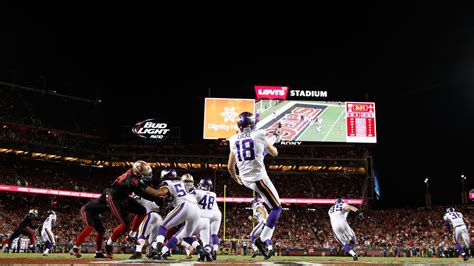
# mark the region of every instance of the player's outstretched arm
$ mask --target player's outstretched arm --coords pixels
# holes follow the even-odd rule
[[[164,187],[158,188],[160,189],[155,189],[151,187],[147,186],[144,191],[148,194],[155,197],[165,197],[167,196],[169,192],[168,188]]]
[[[237,175],[235,166],[236,164],[236,160],[235,156],[231,151],[229,154],[228,162],[228,166],[227,164],[228,171],[231,176],[238,184],[242,185],[242,182],[239,176]]]

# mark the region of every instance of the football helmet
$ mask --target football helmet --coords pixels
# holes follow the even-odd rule
[[[29,212],[29,214],[31,214],[35,216],[38,216],[38,211],[35,209],[30,209]]]
[[[192,175],[188,173],[185,174],[181,176],[181,180],[184,184],[185,188],[189,191],[192,190],[194,190],[194,179]]]
[[[55,215],[55,211],[51,210],[48,210],[47,213],[47,215]]]
[[[451,207],[446,209],[446,213],[455,212],[455,209]]]
[[[253,130],[255,127],[256,122],[255,118],[253,114],[249,112],[241,112],[243,113],[239,114],[237,121],[237,124],[242,133],[243,132],[245,128],[250,128],[248,129]]]
[[[171,169],[165,169],[161,171],[160,177],[161,179],[176,178],[177,176],[177,174],[175,170],[170,168]]]
[[[132,166],[132,171],[133,175],[134,175],[141,178],[142,180],[147,181],[151,181],[153,175],[152,173],[152,169],[148,163],[144,161],[141,160],[135,161]]]
[[[202,179],[201,179],[198,186],[199,189],[209,191],[212,189],[213,184],[211,180],[206,178]]]
[[[335,203],[337,204],[340,203],[344,203],[344,200],[341,198],[337,198],[339,199],[336,199]]]

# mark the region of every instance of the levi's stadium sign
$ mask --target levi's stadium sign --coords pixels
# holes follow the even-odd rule
[[[255,86],[256,98],[258,100],[262,99],[266,99],[275,100],[275,99],[286,100],[288,93],[288,87],[284,86]]]
[[[289,90],[288,86],[263,86],[257,85],[253,87],[255,87],[256,99],[257,101],[261,99],[278,100],[296,99],[313,98],[328,98],[328,92],[320,90],[303,90],[293,89]]]

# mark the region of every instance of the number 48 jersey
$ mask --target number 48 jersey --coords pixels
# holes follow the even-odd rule
[[[213,217],[213,212],[217,210],[218,212],[218,208],[216,200],[216,195],[214,192],[197,189],[195,190],[194,190],[198,204],[198,205],[201,210],[201,217],[205,218],[209,218],[209,219]]]
[[[237,166],[239,171],[239,175],[243,181],[250,182],[260,181],[262,174],[266,174],[264,162],[264,151],[267,144],[266,134],[266,130],[254,130],[252,131],[239,133],[229,138],[229,143],[231,151],[235,156],[237,162]]]

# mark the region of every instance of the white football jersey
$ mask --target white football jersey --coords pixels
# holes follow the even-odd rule
[[[264,150],[267,145],[266,132],[265,130],[252,130],[254,131],[245,132],[234,135],[229,139],[229,143],[231,151],[235,156],[237,162],[237,166],[239,171],[239,175],[243,181],[252,182],[260,180],[262,173],[266,173],[264,162]]]
[[[206,218],[212,218],[213,214],[213,210],[217,209],[217,200],[216,202],[217,197],[215,193],[210,191],[200,190],[202,189],[196,189],[195,192],[197,203],[201,210],[201,217]]]
[[[465,224],[463,220],[463,215],[459,212],[448,212],[450,213],[446,213],[443,218],[444,218],[445,221],[449,221],[452,225],[454,227],[462,225],[466,225]]]
[[[252,204],[253,216],[257,217],[258,223],[265,222],[266,219],[265,218],[261,213],[257,211],[260,206],[264,211],[265,213],[267,212],[265,208],[262,204],[263,203],[257,202]]]
[[[43,229],[47,229],[51,230],[52,229],[53,221],[53,220],[56,221],[56,214],[50,214],[45,220],[42,225]]]
[[[153,212],[157,212],[159,211],[159,207],[155,202],[151,201],[148,200],[140,197],[137,197],[136,199],[138,203],[140,203],[147,211],[147,213]]]
[[[170,195],[173,197],[173,201],[171,202],[172,206],[176,207],[177,206],[184,202],[188,202],[196,204],[197,202],[195,197],[187,192],[186,187],[185,189],[184,183],[179,180],[165,180],[160,184],[160,188],[162,187],[166,187],[169,191]]]
[[[334,205],[329,209],[328,213],[330,217],[331,224],[342,222],[346,222],[346,218],[349,212],[345,209],[347,205],[346,203],[338,203]]]

